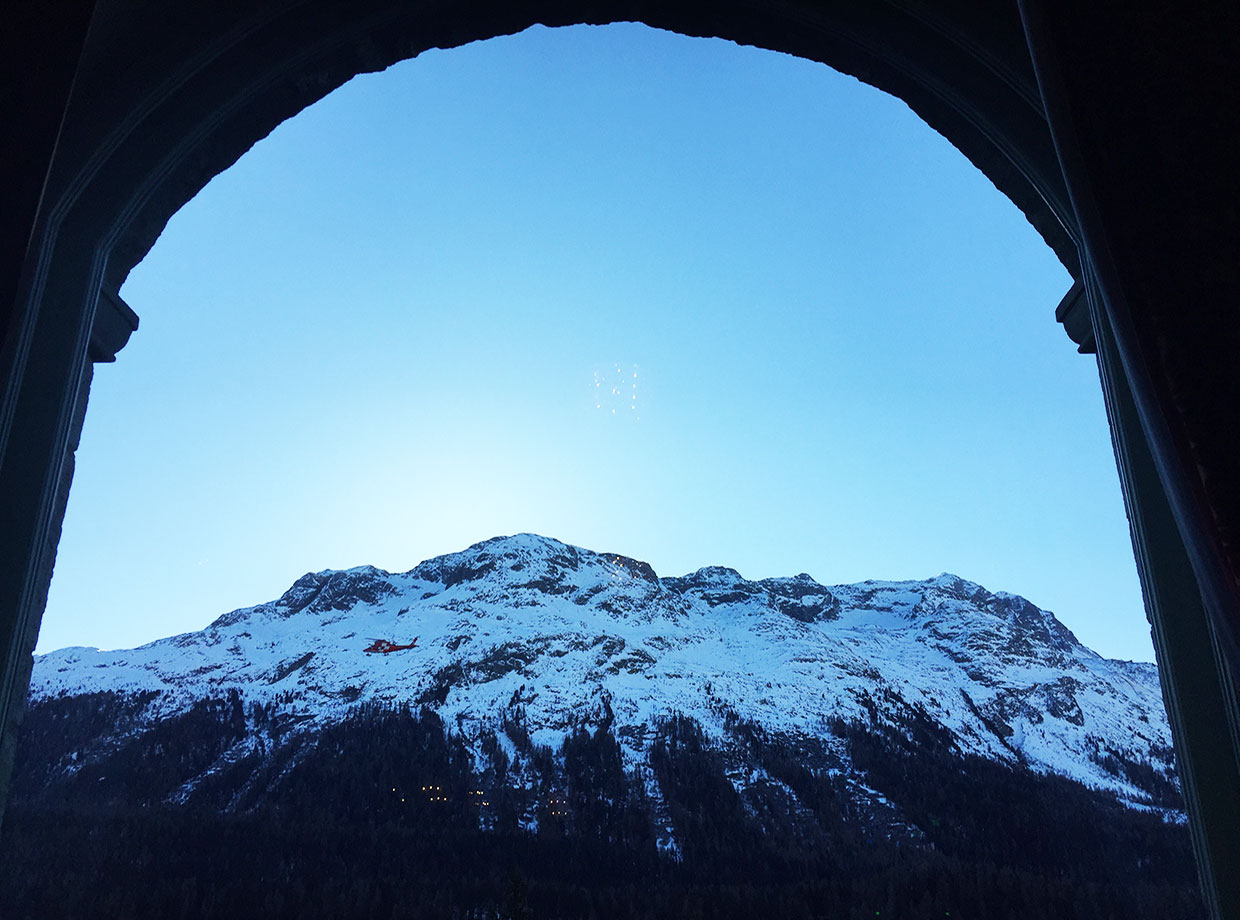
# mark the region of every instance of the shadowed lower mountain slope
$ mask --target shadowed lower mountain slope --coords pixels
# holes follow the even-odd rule
[[[949,575],[923,580],[823,587],[807,575],[750,582],[726,567],[662,579],[645,563],[528,534],[491,540],[395,575],[369,567],[304,575],[278,600],[225,614],[205,629],[120,652],[70,647],[37,658],[4,847],[20,849],[25,884],[0,888],[3,916],[59,899],[68,915],[156,916],[151,900],[130,903],[107,856],[83,856],[88,841],[113,840],[113,854],[148,866],[162,907],[185,916],[244,916],[246,894],[283,878],[274,911],[360,910],[367,916],[673,916],[681,909],[728,917],[781,902],[790,916],[849,916],[866,904],[893,916],[1200,916],[1166,720],[1153,665],[1107,660],[1086,649],[1047,610]],[[416,637],[417,647],[385,655],[365,652],[377,637],[405,644]],[[396,879],[430,882],[433,892],[402,899]],[[203,885],[230,911],[211,914]]]

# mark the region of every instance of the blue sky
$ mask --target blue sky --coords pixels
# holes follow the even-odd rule
[[[305,571],[372,563],[395,571],[497,534],[530,531],[647,560],[663,575],[724,563],[753,578],[806,571],[825,583],[956,574],[1052,608],[1087,644],[1110,656],[1153,660],[1093,360],[1076,354],[1052,314],[1071,280],[1013,204],[902,103],[817,63],[628,25],[546,29],[432,53],[355,80],[277,129],[179,212],[122,290],[143,323],[115,365],[98,367],[40,646],[126,647],[202,626],[224,611],[274,598]]]

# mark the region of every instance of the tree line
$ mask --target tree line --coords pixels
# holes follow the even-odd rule
[[[203,702],[182,715],[135,731],[106,757],[75,765],[73,747],[105,721],[136,720],[133,701],[105,694],[86,702],[59,701],[31,711],[25,725],[13,799],[0,834],[0,918],[108,920],[361,917],[459,920],[685,918],[948,918],[1200,920],[1205,914],[1196,892],[1187,829],[1067,781],[960,755],[940,739],[837,720],[830,727],[873,792],[910,826],[904,831],[860,807],[849,776],[826,768],[789,742],[733,716],[728,737],[755,775],[741,785],[729,773],[736,763],[689,718],[674,716],[657,727],[646,774],[627,768],[607,710],[571,728],[558,750],[534,745],[518,708],[481,740],[479,757],[431,708],[367,706],[319,733],[295,732],[295,715],[280,705],[246,706],[237,695]],[[674,848],[659,845],[670,827]]]

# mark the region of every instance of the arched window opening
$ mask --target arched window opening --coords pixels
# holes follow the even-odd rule
[[[128,672],[79,711],[65,694],[44,693],[31,724],[96,717],[129,733],[129,768],[55,750],[62,779],[104,782],[108,808],[214,807],[261,841],[268,807],[308,822],[364,820],[401,836],[435,825],[447,836],[394,868],[440,874],[442,855],[496,846],[513,867],[505,885],[470,862],[435,905],[521,914],[563,902],[572,876],[579,909],[633,911],[632,885],[665,899],[749,867],[758,890],[708,894],[735,912],[783,897],[792,911],[912,903],[926,907],[1048,903],[1100,883],[1117,905],[1140,879],[1144,906],[1162,917],[1195,911],[1169,738],[1152,666],[1093,659],[1048,611],[973,583],[972,558],[1036,579],[1107,552],[1125,589],[1107,588],[1096,561],[1074,589],[1139,610],[1090,363],[1073,356],[1046,314],[1071,280],[977,173],[893,102],[805,61],[628,27],[570,30],[583,41],[565,61],[545,53],[560,34],[541,29],[403,64],[392,73],[358,80],[280,129],[185,209],[122,292],[163,338],[147,364],[136,338],[111,407],[128,446],[92,467],[92,426],[109,424],[107,377],[98,375],[74,499],[97,513],[109,500],[87,477],[128,485],[109,526],[117,553],[97,565],[145,590],[171,565],[124,547],[141,492],[163,509],[162,538],[199,571],[159,593],[201,595],[273,546],[259,579],[304,551],[390,552],[404,558],[312,561],[300,568],[376,562],[391,572],[498,532],[538,531],[566,542],[521,535],[425,564],[400,578],[431,589],[397,610],[389,573],[363,568],[306,574],[275,603],[222,616],[210,629],[241,659],[257,654],[248,618],[287,622],[294,633],[268,636],[261,701],[231,685],[177,710],[147,677],[164,666],[61,653],[56,665]],[[360,606],[399,626],[451,611],[475,617],[476,631],[363,639],[335,627]],[[512,619],[565,599],[615,621],[593,637],[541,634]],[[280,645],[307,625],[362,644],[352,680],[336,687],[329,649]],[[1087,813],[1102,828],[1078,877],[1056,876],[1064,832]],[[916,620],[935,657],[871,654]],[[1066,670],[1008,687],[992,665],[1021,668],[1044,652]],[[967,794],[981,787],[1044,817],[987,837],[1011,810]],[[500,573],[473,597],[502,608],[490,623],[463,597],[430,597]],[[207,640],[186,636],[187,677],[213,674]],[[1132,697],[1104,727],[1100,670]],[[960,577],[899,570],[928,556],[962,559]],[[316,693],[348,716],[301,732]],[[29,833],[36,794],[26,773],[13,834]],[[1084,727],[1075,768],[1046,746]],[[590,73],[599,63],[644,78],[618,90]],[[358,143],[367,122],[400,127],[388,144]],[[801,713],[816,682],[824,705],[812,736]],[[548,874],[535,866],[566,840],[579,850]],[[925,675],[954,668],[963,677],[950,699]],[[811,628],[820,630],[811,654],[775,660]],[[327,903],[343,905],[349,880],[321,876]],[[213,558],[184,537],[209,532],[231,557]],[[1153,840],[1149,855],[1111,854],[1114,841]],[[685,649],[718,640],[708,675]],[[469,55],[509,54],[488,73],[469,72]],[[832,99],[798,82],[808,72],[837,82]],[[455,544],[409,550],[425,534],[461,533]],[[434,670],[382,683],[419,654]],[[826,703],[844,680],[853,708],[843,717]],[[741,79],[722,55],[763,55]],[[592,568],[610,573],[598,591],[572,579]],[[821,882],[822,869],[856,881],[847,892]],[[368,94],[368,85],[401,78],[407,91]],[[696,615],[706,624],[695,638],[671,636]],[[878,550],[887,571],[850,570]],[[838,157],[864,134],[870,157]],[[239,365],[223,365],[221,342],[240,347]],[[212,500],[192,504],[194,468]],[[73,562],[73,504],[61,564]],[[47,626],[69,594],[55,583]],[[850,645],[849,654],[828,659],[823,642]],[[866,575],[914,579],[848,586]],[[596,869],[620,852],[618,875]],[[309,191],[332,190],[311,212]],[[927,179],[943,167],[947,194]],[[48,735],[23,750],[46,755]],[[639,32],[655,51],[626,45]],[[506,585],[528,566],[538,578]],[[275,325],[255,322],[274,303]]]

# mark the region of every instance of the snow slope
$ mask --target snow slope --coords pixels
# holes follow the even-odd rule
[[[247,702],[279,701],[303,715],[302,732],[332,722],[370,700],[429,704],[467,737],[476,737],[506,709],[523,706],[536,743],[558,744],[572,719],[610,699],[617,734],[633,764],[645,762],[652,724],[675,711],[688,715],[721,740],[729,711],[777,735],[827,737],[828,720],[836,717],[901,728],[921,719],[942,726],[960,751],[1031,767],[1114,792],[1137,808],[1149,804],[1149,794],[1115,766],[1116,758],[1174,777],[1170,734],[1154,665],[1104,659],[1084,646],[1050,613],[1013,594],[995,593],[947,573],[928,580],[822,586],[806,575],[749,582],[731,569],[712,567],[678,578],[659,578],[646,563],[526,534],[490,540],[396,574],[369,567],[306,574],[277,600],[225,614],[206,628],[129,650],[61,649],[36,658],[30,692],[32,702],[99,691],[156,693],[143,718],[154,720],[183,711],[196,700],[238,690]],[[417,636],[418,648],[385,656],[362,651],[376,637],[405,643]]]

